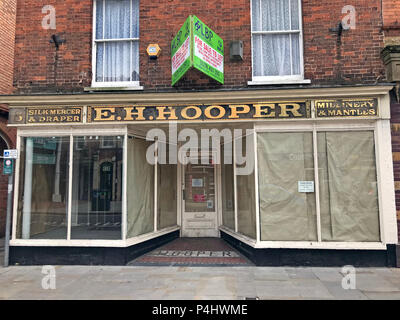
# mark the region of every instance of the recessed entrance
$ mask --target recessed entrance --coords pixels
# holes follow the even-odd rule
[[[183,176],[182,187],[183,191],[182,220],[182,224],[181,237],[219,237],[218,227],[217,202],[216,173],[216,166],[213,162],[213,152],[201,152],[193,153],[186,155],[183,167]]]
[[[233,248],[225,241],[219,238],[206,238],[178,238],[128,263],[131,266],[172,266],[176,265],[181,266],[243,266],[254,265],[250,261],[239,252]]]

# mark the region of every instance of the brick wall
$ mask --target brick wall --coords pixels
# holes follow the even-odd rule
[[[140,70],[141,84],[148,90],[166,90],[228,88],[246,87],[251,75],[250,0],[201,1],[183,0],[140,0]],[[92,0],[75,0],[57,1],[19,0],[18,4],[17,19],[15,75],[14,81],[17,91],[21,93],[38,92],[80,92],[91,84]],[[354,0],[351,4],[356,8],[357,24],[355,30],[345,31],[339,40],[337,33],[328,30],[336,27],[343,17],[342,8],[349,3],[344,0],[333,1],[303,0],[305,75],[314,85],[375,83],[384,80],[384,70],[379,54],[383,46],[383,38],[381,16],[381,0]],[[170,53],[170,42],[189,14],[195,14],[225,40],[225,85],[221,86],[204,75],[193,70],[189,72],[176,88],[171,88]],[[51,4],[56,8],[57,30],[43,30],[42,25],[42,6]],[[244,40],[244,60],[240,62],[229,62],[229,44],[230,40]],[[149,43],[158,43],[163,51],[158,61],[149,60],[145,51]],[[57,33],[67,41],[57,52],[53,44],[49,43],[51,35]]]
[[[0,2],[0,71],[0,93],[8,93],[12,92],[13,64],[14,42],[15,26],[15,22],[16,0],[4,0]]]
[[[400,27],[400,19],[399,15],[400,9],[400,2],[397,0],[383,0],[382,2],[383,14],[383,23],[385,27]]]
[[[396,0],[382,0],[383,20],[383,28],[385,36],[385,44],[390,45],[400,45],[400,2]]]

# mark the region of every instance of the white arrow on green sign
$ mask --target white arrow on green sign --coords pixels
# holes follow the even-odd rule
[[[223,40],[213,31],[194,15],[190,15],[187,19],[171,43],[172,82],[174,86],[192,66],[222,84],[224,83],[224,51]]]

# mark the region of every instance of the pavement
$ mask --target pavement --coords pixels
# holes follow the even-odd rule
[[[330,299],[345,300],[400,299],[400,269],[382,268],[357,268],[355,275],[355,289],[344,289],[342,285],[344,274],[342,268],[308,268],[237,266],[227,267],[196,267],[176,266],[170,267],[134,266],[57,266],[43,270],[41,266],[13,266],[5,268],[0,266],[0,299],[21,300],[31,299],[36,300],[115,300],[233,300],[256,299],[264,300],[275,299]]]
[[[400,268],[355,268],[353,287],[345,290],[343,284],[348,284],[347,272],[341,268],[287,267],[258,267],[249,265],[239,266],[235,265],[229,266],[113,266],[17,266],[3,267],[3,242],[0,238],[0,300],[243,300],[247,299],[276,300],[400,300]],[[166,249],[186,249],[175,245]],[[216,246],[215,250],[224,249]]]

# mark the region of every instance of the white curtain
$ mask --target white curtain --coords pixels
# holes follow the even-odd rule
[[[158,230],[169,227],[177,225],[177,164],[169,164],[169,145],[159,142],[159,150],[166,150],[166,164],[158,164],[158,191],[157,195],[158,200],[157,203],[158,207],[157,210]]]
[[[280,241],[313,241],[317,240],[315,193],[301,193],[298,189],[298,181],[314,181],[313,147],[312,133],[260,133],[257,138],[258,144],[259,198],[261,240]]]
[[[237,189],[237,209],[238,229],[239,233],[241,233],[251,238],[256,239],[256,213],[255,190],[255,179],[254,170],[252,170],[250,174],[236,175]],[[247,141],[246,137],[242,137],[242,155],[244,156],[247,152],[246,145]],[[236,164],[237,168],[243,168],[245,164],[242,165]],[[252,161],[255,159],[248,156],[247,161]],[[240,144],[236,144],[237,149]],[[254,141],[251,138],[250,141]]]
[[[287,34],[253,34],[253,70],[254,76],[280,76],[300,74],[300,47],[299,42],[300,40],[299,33]],[[287,31],[299,29],[299,13],[298,0],[253,0],[252,5],[252,27],[253,31]]]
[[[128,158],[127,183],[127,238],[134,237],[143,234],[149,233],[154,231],[154,166],[148,163],[146,157],[147,148],[153,143],[145,140],[134,138],[130,138],[128,141],[128,148],[127,152]]]
[[[318,133],[318,152],[321,219],[322,240],[329,241],[380,241],[377,181],[375,160],[374,133],[367,132],[324,132]]]
[[[96,23],[97,27],[96,32],[96,40],[102,40],[104,39],[109,40],[139,38],[139,0],[97,0]],[[139,65],[138,41],[126,40],[128,41],[102,42],[97,42],[97,69],[96,80],[101,82],[130,81],[139,81],[138,75]]]
[[[225,163],[225,149],[227,145],[221,145],[221,181],[222,195],[221,193],[222,201],[222,219],[223,225],[233,230],[235,229],[235,223],[234,192],[234,169],[233,164]],[[233,163],[232,155],[230,158],[230,162]]]

